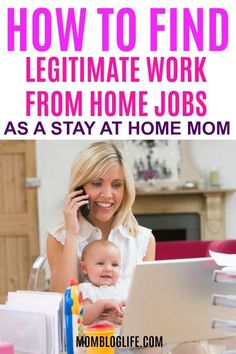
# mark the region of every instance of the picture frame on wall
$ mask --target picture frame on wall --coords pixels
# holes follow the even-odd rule
[[[121,143],[121,146],[132,168],[135,180],[136,188],[139,191],[149,192],[150,191],[160,189],[174,189],[179,187],[188,188],[199,188],[200,174],[194,166],[188,154],[188,141],[170,140],[130,140]]]

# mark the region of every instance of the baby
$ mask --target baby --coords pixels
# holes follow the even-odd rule
[[[119,278],[121,267],[121,256],[118,247],[112,242],[104,240],[97,240],[89,243],[84,249],[82,254],[81,267],[82,272],[87,276],[89,282],[79,284],[79,289],[82,294],[84,311],[83,322],[86,325],[90,324],[95,321],[105,312],[109,310],[120,316],[123,316],[122,305],[122,301],[127,299],[127,287],[123,284],[119,282]]]

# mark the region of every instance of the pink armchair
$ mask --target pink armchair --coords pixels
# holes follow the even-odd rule
[[[209,257],[209,250],[225,253],[231,254],[236,253],[236,240],[231,239],[223,240],[212,240],[202,241],[198,240],[184,241],[176,241],[156,242],[156,260],[178,259],[185,258],[190,258]]]

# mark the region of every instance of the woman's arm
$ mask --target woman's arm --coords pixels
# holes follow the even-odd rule
[[[144,258],[143,257],[143,261],[151,261],[155,260],[156,246],[156,242],[155,238],[153,234],[150,235],[152,236],[150,236],[148,245],[146,254]]]
[[[67,195],[64,205],[64,214],[66,233],[65,243],[64,246],[49,234],[47,241],[47,255],[51,273],[51,278],[50,287],[51,291],[64,292],[66,288],[70,283],[72,279],[79,281],[78,276],[78,268],[77,245],[77,237],[79,237],[79,233],[80,227],[78,217],[78,212],[79,208],[83,205],[88,204],[88,195],[80,195],[84,192],[82,190],[80,191],[73,192]]]
[[[84,325],[88,325],[92,323],[98,319],[102,314],[104,311],[109,310],[116,314],[123,315],[122,307],[120,303],[118,302],[119,301],[103,299],[105,300],[99,300],[93,303],[88,299],[86,299],[83,303],[84,312],[83,315],[83,323]]]
[[[66,235],[66,240],[64,246],[53,237],[50,235],[48,235],[47,242],[47,255],[51,273],[50,288],[51,291],[64,292],[67,286],[69,286],[71,280],[74,279],[78,281],[78,269],[77,246],[77,242],[76,237],[71,237],[68,235]]]

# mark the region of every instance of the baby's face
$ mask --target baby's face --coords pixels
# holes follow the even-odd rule
[[[84,270],[87,275],[89,279],[94,285],[99,286],[108,286],[116,284],[119,278],[121,265],[120,253],[119,250],[112,246],[104,247],[103,245],[91,250],[87,256],[85,262]]]

